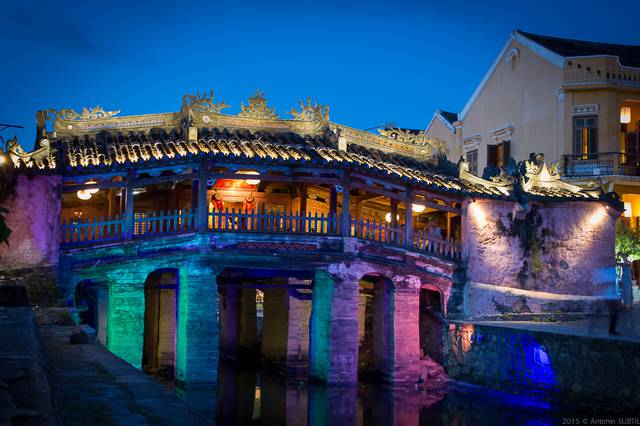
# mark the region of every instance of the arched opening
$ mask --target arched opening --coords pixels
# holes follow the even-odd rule
[[[420,305],[419,326],[421,355],[423,359],[428,358],[440,364],[442,363],[442,351],[441,347],[442,327],[442,308],[441,293],[434,289],[426,288],[422,288],[420,292]]]
[[[163,269],[152,272],[146,279],[144,288],[145,298],[144,325],[144,337],[142,366],[144,371],[165,378],[172,380],[174,376],[176,349],[178,271],[174,269]]]
[[[86,324],[96,329],[98,324],[98,310],[97,301],[98,297],[94,282],[90,280],[82,280],[76,286],[74,294],[74,306],[78,313],[80,324]]]
[[[367,274],[360,279],[359,286],[358,323],[358,372],[361,378],[381,380],[391,354],[386,353],[391,349],[391,314],[390,303],[392,287],[390,280],[378,274]]]

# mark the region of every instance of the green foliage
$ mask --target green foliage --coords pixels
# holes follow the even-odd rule
[[[619,257],[621,253],[626,253],[631,261],[640,259],[640,230],[631,228],[625,221],[620,221],[616,228],[616,241],[615,245],[616,253],[616,257]]]
[[[5,161],[5,164],[0,165],[0,243],[4,243],[8,245],[8,239],[11,232],[6,222],[6,216],[9,212],[9,210],[1,206],[11,197],[14,195],[16,182],[16,176],[12,166],[9,166]]]

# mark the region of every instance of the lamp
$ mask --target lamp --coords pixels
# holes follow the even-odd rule
[[[90,194],[94,194],[98,192],[100,190],[97,188],[93,188],[95,189],[90,189],[84,190],[84,192],[88,192]],[[94,180],[90,180],[90,181],[85,182],[85,185],[94,185],[98,183]]]
[[[426,208],[426,206],[421,204],[412,204],[412,211],[416,213],[422,213]]]
[[[77,192],[77,197],[81,200],[89,200],[92,196],[92,195],[89,191],[85,190],[80,190],[78,191]]]
[[[245,171],[239,171],[237,172],[238,174],[253,175],[259,176],[259,172],[251,170],[247,170]],[[249,185],[258,185],[261,181],[258,179],[245,179],[245,183]]]
[[[627,124],[631,122],[631,108],[629,107],[621,107],[620,112],[620,123],[623,124]]]
[[[386,222],[390,223],[391,221],[391,214],[389,211],[387,214],[386,212],[385,218]],[[400,217],[398,213],[395,220],[399,220]]]

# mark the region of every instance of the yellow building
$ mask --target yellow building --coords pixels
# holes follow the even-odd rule
[[[494,62],[455,121],[447,127],[441,111],[436,112],[426,131],[426,138],[441,140],[446,146],[448,158],[454,162],[463,156],[469,163],[471,172],[481,176],[485,167],[491,165],[501,167],[509,157],[519,160],[528,158],[531,152],[544,153],[547,162],[557,162],[564,179],[580,185],[598,179],[608,190],[616,190],[625,202],[625,215],[633,217],[636,223],[640,212],[640,46],[619,45],[567,39],[538,35],[517,30],[512,33]]]

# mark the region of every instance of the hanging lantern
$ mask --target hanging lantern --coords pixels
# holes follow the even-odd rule
[[[426,206],[421,204],[412,204],[412,211],[416,213],[422,213],[426,208]]]
[[[77,197],[81,200],[89,200],[92,196],[92,195],[89,191],[83,190],[79,190],[81,191],[77,191]]]
[[[627,124],[631,122],[631,108],[629,107],[621,107],[620,112],[620,123],[623,124]]]
[[[100,190],[97,188],[93,188],[95,189],[90,189],[84,190],[84,192],[88,192],[90,194],[94,194],[98,192]],[[85,185],[94,185],[98,183],[94,180],[90,180],[90,181],[85,182]]]

